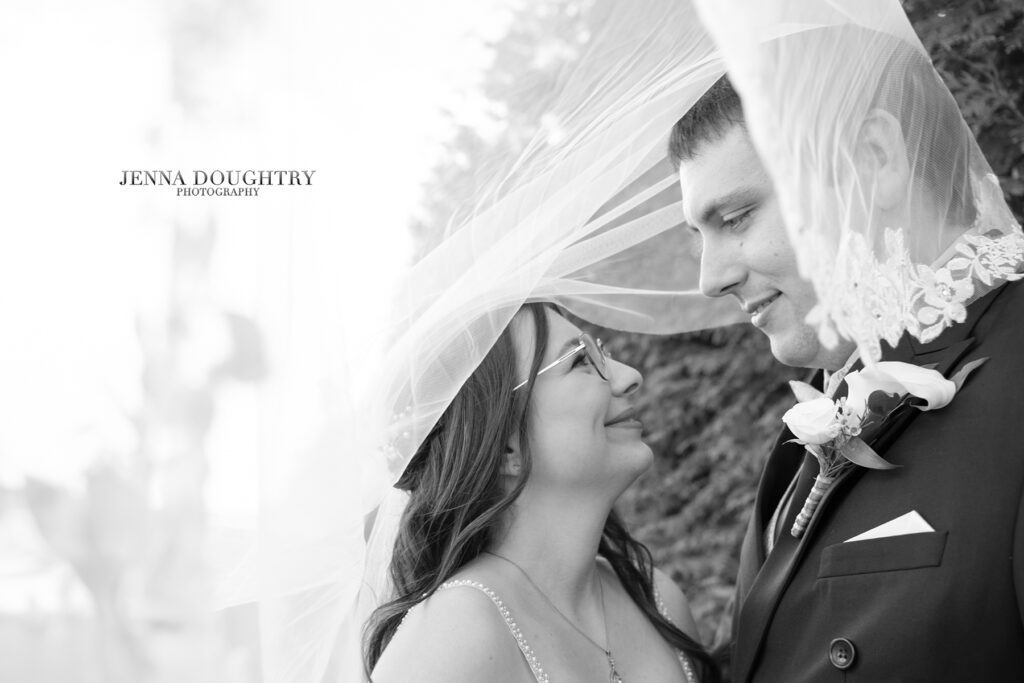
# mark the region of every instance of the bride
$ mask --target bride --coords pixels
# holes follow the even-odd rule
[[[722,72],[689,3],[661,0],[640,13],[629,3],[614,2],[569,78],[540,85],[557,94],[533,138],[517,158],[498,144],[479,174],[499,169],[482,188],[469,216],[400,276],[388,315],[345,320],[352,349],[335,349],[338,370],[357,369],[362,382],[334,381],[347,389],[330,412],[330,434],[286,462],[293,481],[271,480],[257,546],[229,576],[255,577],[225,590],[232,603],[259,602],[262,666],[272,681],[450,681],[718,681],[717,668],[697,640],[695,626],[679,588],[653,569],[650,554],[631,537],[612,509],[617,498],[652,462],[638,423],[630,412],[642,380],[635,370],[611,360],[561,312],[602,327],[630,332],[663,334],[715,327],[744,318],[731,303],[701,295],[691,240],[683,230],[666,140],[672,124]],[[638,96],[637,74],[651,78]],[[544,122],[561,121],[558,131],[545,129]]]
[[[395,485],[410,496],[401,520],[390,569],[396,597],[376,610],[366,628],[365,663],[376,683],[407,681],[716,681],[718,670],[697,639],[696,626],[683,594],[666,575],[652,568],[650,553],[632,537],[611,507],[622,492],[651,465],[652,453],[643,440],[634,401],[643,379],[635,369],[608,357],[601,345],[549,305],[526,304],[461,389]]]

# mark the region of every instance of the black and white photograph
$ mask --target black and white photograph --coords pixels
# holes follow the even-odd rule
[[[39,0],[0,7],[0,81],[5,87],[0,150],[0,681],[16,683],[956,683],[1024,681],[1024,7],[1020,0],[340,0]]]

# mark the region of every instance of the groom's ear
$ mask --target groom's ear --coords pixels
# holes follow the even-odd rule
[[[876,108],[869,112],[859,132],[854,151],[854,160],[864,195],[872,202],[872,208],[892,210],[904,203],[908,198],[910,175],[905,139],[898,119],[884,109]]]

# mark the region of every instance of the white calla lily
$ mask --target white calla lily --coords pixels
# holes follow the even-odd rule
[[[920,406],[920,410],[935,410],[943,407],[951,401],[956,391],[955,383],[945,378],[938,371],[902,362],[880,362],[861,371],[852,372],[847,375],[846,380],[849,390],[846,403],[847,407],[860,417],[864,417],[869,396],[875,391],[901,395],[909,394],[924,400],[926,405]]]

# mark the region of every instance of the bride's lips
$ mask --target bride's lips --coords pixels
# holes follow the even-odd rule
[[[631,407],[621,412],[611,419],[605,422],[605,427],[615,427],[642,428],[642,423],[637,416],[637,410]]]

